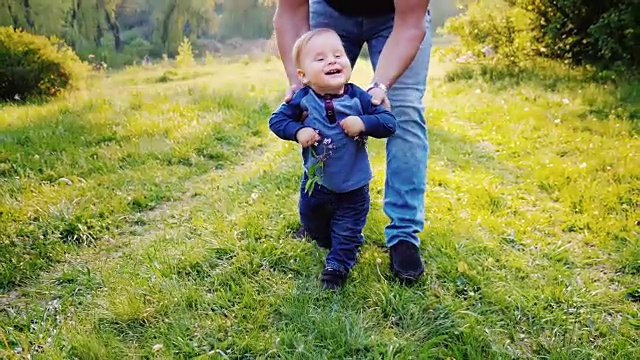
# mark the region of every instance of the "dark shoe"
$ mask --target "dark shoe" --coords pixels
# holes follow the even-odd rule
[[[314,240],[319,247],[329,250],[331,250],[332,245],[330,240],[321,240],[317,239],[319,240]]]
[[[348,275],[339,270],[328,267],[323,269],[322,274],[321,281],[323,289],[332,290],[338,289],[342,287]]]
[[[301,226],[295,233],[294,236],[298,239],[302,240],[303,239],[308,235],[305,229]]]
[[[301,239],[299,240],[305,239],[305,237],[312,238],[305,229],[301,226],[298,230],[294,235],[297,239]],[[331,249],[331,240],[311,239],[315,241],[317,245],[325,249]]]
[[[420,256],[419,247],[408,241],[400,241],[390,248],[390,263],[391,271],[399,280],[410,283],[417,281],[424,271],[424,267]]]

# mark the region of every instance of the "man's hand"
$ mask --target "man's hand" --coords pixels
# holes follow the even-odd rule
[[[284,101],[285,103],[289,103],[292,99],[295,93],[302,87],[301,83],[295,83],[288,88],[287,89],[285,94]]]
[[[387,110],[391,110],[391,106],[387,95],[382,89],[378,88],[373,88],[368,91],[368,92],[372,97],[372,104],[376,106],[382,104]]]
[[[365,131],[365,127],[364,123],[360,117],[356,116],[348,116],[340,122],[340,125],[347,135],[355,137]]]
[[[286,91],[285,95],[284,100],[285,103],[289,103],[292,99],[294,95],[302,86],[300,83],[294,83],[296,84],[290,86]],[[304,122],[304,121],[307,117],[307,111],[303,111],[299,120],[300,122]]]
[[[320,136],[315,132],[315,130],[309,127],[305,127],[298,131],[296,138],[299,144],[304,148],[308,147],[312,145],[321,140]]]

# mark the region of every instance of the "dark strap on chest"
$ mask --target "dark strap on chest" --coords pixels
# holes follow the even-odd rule
[[[323,97],[325,112],[330,124],[334,124],[337,121],[335,113],[335,109],[334,105],[333,100],[336,96],[329,94],[324,94]]]

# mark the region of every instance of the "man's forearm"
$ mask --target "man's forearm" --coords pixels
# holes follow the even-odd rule
[[[275,13],[273,21],[276,38],[279,54],[289,81],[290,85],[300,82],[297,76],[296,68],[292,56],[293,45],[300,35],[309,30],[309,7],[308,0],[279,0]]]
[[[390,36],[380,55],[374,76],[375,81],[382,83],[389,88],[393,85],[411,63],[418,51],[425,34],[426,33],[415,30],[405,31],[394,31]]]
[[[391,33],[380,55],[374,76],[374,80],[382,83],[389,87],[391,87],[409,66],[415,57],[426,34],[426,26],[425,22],[426,12],[429,4],[429,0],[396,0],[396,6],[397,10],[394,25]],[[413,2],[413,6],[408,4]]]

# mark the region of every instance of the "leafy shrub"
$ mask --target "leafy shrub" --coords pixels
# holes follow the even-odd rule
[[[149,55],[153,48],[153,45],[144,39],[139,37],[135,37],[127,46],[124,51],[129,54],[133,57],[137,59],[143,59],[144,57]]]
[[[178,49],[178,54],[176,57],[176,64],[180,67],[186,66],[190,66],[195,64],[191,42],[188,38],[184,37]]]
[[[448,18],[460,14],[461,10],[458,6],[458,1],[452,0],[447,1],[431,1],[430,4],[431,13],[432,17],[431,22],[432,29],[437,29],[443,26]]]
[[[551,57],[570,60],[576,63],[617,63],[629,67],[640,66],[640,1],[634,0],[603,1],[583,0],[519,0],[514,2],[520,7],[531,11],[536,17],[533,28],[536,38],[544,48],[545,54]]]
[[[9,27],[0,27],[0,99],[26,99],[34,97],[50,97],[59,95],[64,90],[79,85],[82,77],[86,72],[88,66],[83,63],[73,51],[60,40],[55,37],[48,38],[32,34]]]
[[[468,50],[478,53],[483,46],[493,46],[500,56],[513,60],[534,55],[564,60],[575,64],[618,65],[637,69],[640,63],[640,1],[634,0],[604,1],[580,0],[478,0],[470,3],[466,12],[448,20],[443,31],[460,37],[463,44]]]
[[[452,18],[444,24],[444,32],[459,36],[464,47],[476,55],[481,56],[482,48],[489,46],[493,48],[497,55],[514,62],[531,55],[535,45],[532,38],[531,27],[532,16],[526,11],[512,6],[502,0],[480,0],[470,5],[466,12]]]

